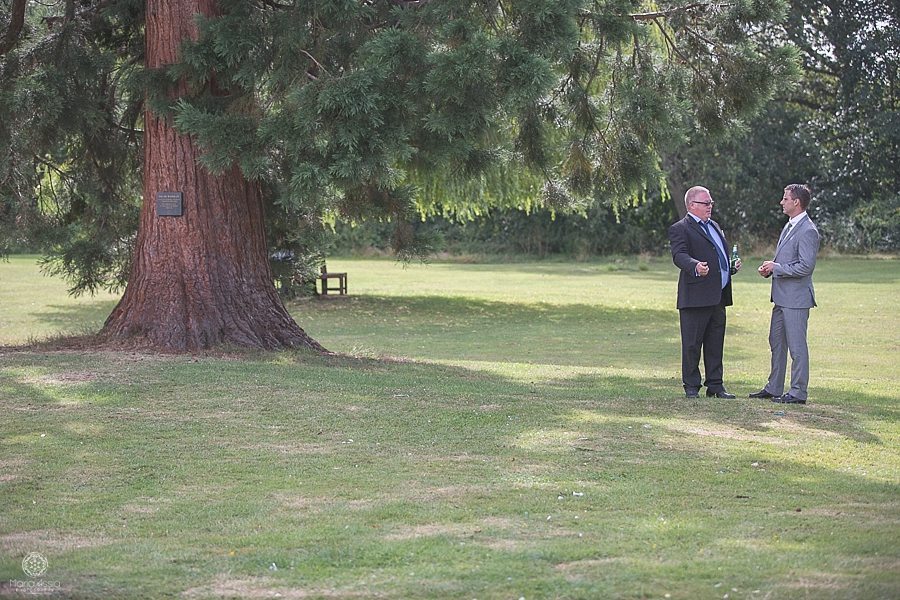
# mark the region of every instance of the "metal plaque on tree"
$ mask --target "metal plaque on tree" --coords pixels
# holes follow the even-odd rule
[[[158,216],[183,216],[183,192],[166,192],[156,192],[156,212]]]

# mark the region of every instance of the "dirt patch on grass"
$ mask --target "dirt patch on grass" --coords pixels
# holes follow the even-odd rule
[[[556,564],[554,568],[559,571],[566,572],[573,572],[589,570],[593,571],[599,568],[603,568],[613,564],[622,563],[628,560],[626,557],[609,557],[605,558],[580,560]]]
[[[160,506],[169,504],[168,500],[162,500],[158,498],[148,497],[138,497],[134,501],[124,505],[121,510],[125,513],[138,515],[147,514],[154,514],[158,512]]]
[[[279,494],[275,496],[275,500],[285,507],[291,510],[309,512],[316,514],[321,513],[327,510],[343,510],[356,511],[369,509],[376,505],[377,501],[373,499],[345,499],[323,496],[309,497]]]
[[[397,541],[415,539],[425,537],[447,536],[454,537],[475,537],[487,531],[486,535],[494,535],[499,532],[519,532],[526,526],[524,522],[502,517],[488,517],[477,522],[461,523],[436,523],[396,527],[392,532],[385,535],[383,539],[390,541]]]
[[[491,550],[505,552],[516,552],[528,547],[531,543],[523,539],[505,538],[494,538],[496,539],[484,540],[479,540],[479,544]]]
[[[43,375],[26,377],[22,379],[22,383],[37,386],[61,386],[94,382],[139,383],[144,384],[148,381],[142,380],[137,382],[129,381],[129,377],[141,366],[133,367],[135,363],[155,363],[174,359],[161,355],[134,353],[95,352],[90,355],[95,359],[90,364],[95,368],[48,373]],[[44,354],[65,354],[79,357],[84,356],[84,352],[67,350],[61,351],[52,350]]]
[[[35,530],[24,532],[17,532],[0,536],[0,548],[6,554],[10,554],[14,556],[24,556],[31,552],[40,552],[44,554],[57,554],[79,549],[99,547],[113,543],[115,540],[109,538],[81,536],[76,534],[58,532],[50,530]]]
[[[804,590],[804,596],[815,597],[815,590],[827,590],[830,596],[840,590],[847,590],[853,582],[847,576],[821,572],[819,573],[809,573],[799,576],[792,580],[783,583],[783,587],[789,590]]]
[[[182,357],[193,359],[210,358],[228,360],[244,360],[270,354],[263,350],[220,347],[201,350],[189,350],[181,351],[160,349],[140,340],[134,339],[115,341],[99,335],[60,335],[19,345],[0,345],[0,354],[50,353],[59,354],[83,354],[89,352],[104,356],[110,360],[134,360],[138,361]],[[307,352],[311,355],[332,356],[332,352],[322,352],[298,350],[298,354]]]
[[[563,538],[569,538],[573,540],[579,540],[578,532],[566,526],[542,521],[535,522],[515,521],[514,526],[495,531],[488,531],[474,540],[474,542],[489,549],[508,552],[520,552],[524,550],[539,548],[546,542]]]
[[[494,456],[483,454],[472,454],[465,452],[443,455],[425,454],[417,455],[417,460],[424,462],[432,462],[437,464],[450,463],[473,463],[471,462],[486,463],[496,459]]]
[[[612,570],[620,569],[627,565],[632,560],[627,557],[604,557],[606,558],[587,559],[561,563],[554,565],[555,570],[561,574],[566,581],[575,584],[596,578],[598,573],[609,572]]]
[[[860,523],[897,526],[900,522],[900,502],[895,502],[866,504],[854,502],[830,506],[814,507],[804,510],[804,514],[811,516],[825,517],[831,519],[846,519],[856,523]]]
[[[10,459],[4,459],[0,460],[0,483],[5,483],[17,480],[27,463],[28,462],[21,458],[12,458]]]
[[[61,385],[90,382],[97,380],[101,375],[93,371],[74,371],[72,372],[66,372],[50,374],[37,377],[30,377],[25,379],[24,383],[28,384],[45,385]]]
[[[543,543],[554,538],[573,537],[577,535],[570,531],[560,532],[544,535],[537,535],[533,534],[516,537],[495,538],[485,539],[475,539],[474,542],[490,550],[506,552],[520,552],[540,548]]]
[[[629,559],[623,556],[612,556],[605,558],[590,558],[582,560],[574,560],[570,562],[559,563],[553,567],[558,571],[564,573],[567,579],[578,579],[585,575],[596,575],[598,570],[608,569],[610,565],[621,564],[629,560]]]
[[[806,438],[809,437],[839,437],[839,434],[829,430],[818,428],[808,426],[793,419],[782,419],[761,423],[761,426],[769,429],[773,431],[783,431]],[[814,419],[806,419],[811,422]]]
[[[384,536],[384,539],[388,541],[397,541],[415,539],[423,537],[452,536],[450,537],[469,537],[483,530],[477,525],[471,524],[427,524],[407,527],[398,527],[397,530]]]
[[[486,498],[492,495],[491,490],[485,486],[466,485],[426,486],[411,486],[403,491],[402,496],[397,496],[391,499],[398,500],[424,502],[432,502],[438,500],[459,500],[477,498]]]
[[[667,430],[692,436],[711,437],[742,442],[752,442],[776,445],[794,445],[794,442],[777,437],[735,428],[719,423],[715,427],[699,424],[673,422],[666,425]]]
[[[311,598],[378,598],[384,595],[367,590],[363,592],[348,589],[312,588],[289,588],[278,586],[273,580],[266,578],[253,578],[235,579],[222,576],[213,582],[204,586],[195,587],[184,591],[181,596],[188,599],[213,597],[220,598],[239,598],[243,599],[274,598],[281,598],[291,600]]]
[[[260,451],[260,450],[277,453],[277,454],[294,456],[301,455],[316,455],[331,454],[336,450],[337,442],[330,447],[326,444],[322,443],[286,442],[281,443],[264,443],[242,446],[242,450]]]
[[[356,511],[369,510],[388,503],[405,502],[418,502],[427,503],[441,501],[487,497],[491,493],[481,486],[449,485],[447,486],[425,486],[417,487],[411,486],[396,494],[384,494],[369,498],[359,499],[351,499],[323,496],[303,496],[284,494],[279,494],[274,497],[276,502],[291,510],[304,511],[314,513],[321,513],[327,510],[337,510]]]

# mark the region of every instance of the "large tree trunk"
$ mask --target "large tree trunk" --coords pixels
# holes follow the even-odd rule
[[[145,115],[143,191],[144,196],[132,270],[124,295],[107,320],[102,333],[111,340],[173,351],[197,350],[222,345],[259,348],[309,347],[325,351],[292,320],[275,290],[265,240],[263,204],[259,185],[246,180],[236,166],[223,174],[213,175],[197,164],[199,149],[193,140],[176,132],[170,123],[148,111]],[[215,0],[147,0],[146,59],[148,68],[158,68],[176,61],[181,41],[197,37],[196,14],[213,15],[216,11]],[[183,192],[183,216],[157,216],[156,193],[162,191]]]
[[[673,203],[679,218],[680,219],[685,217],[687,213],[683,199],[684,195],[688,188],[685,182],[685,176],[683,162],[678,155],[670,152],[662,152],[662,161],[663,169],[666,174],[666,181],[670,198]]]

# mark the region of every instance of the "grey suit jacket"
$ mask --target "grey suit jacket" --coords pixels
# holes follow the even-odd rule
[[[796,224],[778,245],[773,259],[777,264],[772,275],[771,301],[778,306],[789,308],[810,308],[816,306],[812,277],[820,240],[818,231],[808,215]]]

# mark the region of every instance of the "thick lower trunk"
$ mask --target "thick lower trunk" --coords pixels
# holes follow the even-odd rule
[[[176,132],[166,120],[147,111],[145,118],[144,197],[132,271],[123,297],[108,318],[102,332],[108,339],[173,351],[195,350],[224,345],[258,348],[308,347],[325,351],[293,321],[275,290],[265,240],[263,205],[259,186],[246,180],[237,167],[215,176],[198,165],[199,150],[193,140]],[[147,61],[151,69],[174,61],[182,39],[196,36],[195,15],[214,13],[214,3],[206,2],[148,0],[147,7]],[[157,216],[156,192],[183,192],[183,216]]]

